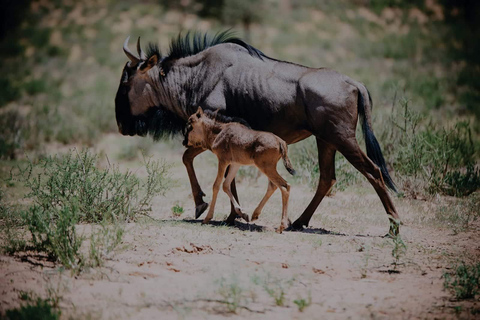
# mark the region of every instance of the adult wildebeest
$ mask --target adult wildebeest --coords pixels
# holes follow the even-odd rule
[[[222,32],[211,38],[199,34],[179,36],[171,41],[169,53],[163,56],[157,46],[150,44],[146,54],[141,48],[139,38],[137,44],[138,57],[128,49],[128,37],[122,47],[129,60],[123,70],[119,88],[115,99],[117,124],[120,132],[125,135],[145,135],[149,133],[157,139],[165,135],[182,132],[189,116],[195,112],[198,105],[207,110],[218,110],[223,114],[244,119],[253,129],[272,132],[290,144],[314,135],[317,143],[320,174],[320,180],[314,197],[300,217],[293,223],[292,228],[297,229],[307,226],[316,208],[335,182],[334,156],[337,150],[368,179],[380,197],[390,221],[390,234],[398,234],[399,218],[386,187],[396,190],[387,169],[380,147],[373,133],[371,123],[371,98],[364,85],[346,76],[327,68],[316,69],[278,60],[268,57],[258,50],[226,32]],[[191,147],[184,152],[183,159],[190,180],[198,217],[209,205],[203,201],[204,194],[197,180],[193,166],[193,159],[205,149]],[[366,144],[367,156],[359,147],[355,134],[358,118],[362,124]],[[236,214],[233,209],[226,222],[233,223]],[[231,188],[236,198],[234,183]]]
[[[291,175],[295,173],[287,154],[287,146],[286,142],[270,132],[259,131],[253,130],[236,118],[232,118],[207,111],[203,112],[200,106],[198,111],[188,119],[187,130],[185,137],[184,146],[196,147],[210,150],[218,157],[218,171],[213,187],[212,199],[207,216],[202,223],[207,223],[212,219],[214,211],[217,195],[227,167],[230,168],[223,184],[223,189],[230,199],[237,214],[249,223],[249,217],[243,211],[231,191],[231,184],[235,177],[237,172],[241,165],[254,165],[269,178],[269,182],[266,194],[252,214],[252,222],[258,218],[264,206],[278,187],[281,191],[282,197],[282,217],[280,226],[276,231],[280,233],[288,227],[288,200],[290,192],[290,185],[280,175],[276,169],[278,160],[282,157],[285,168]]]

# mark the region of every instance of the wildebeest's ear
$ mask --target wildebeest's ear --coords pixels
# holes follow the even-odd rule
[[[158,57],[155,53],[153,56],[148,59],[147,64],[148,68],[151,68],[155,66],[158,62]]]

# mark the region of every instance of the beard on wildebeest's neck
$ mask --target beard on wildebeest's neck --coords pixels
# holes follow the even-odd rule
[[[133,115],[131,112],[130,105],[127,94],[122,94],[120,89],[115,100],[116,108],[116,118],[118,127],[121,134],[126,135],[135,136],[133,135],[145,136],[148,134],[152,136],[154,140],[171,137],[177,134],[183,134],[186,123],[187,122],[170,111],[163,107],[152,107],[148,109],[148,111],[140,115]]]
[[[152,107],[144,114],[135,116],[131,115],[129,120],[132,131],[125,134],[143,136],[150,135],[155,140],[172,137],[178,134],[183,134],[185,128],[186,122],[171,112],[161,107]]]

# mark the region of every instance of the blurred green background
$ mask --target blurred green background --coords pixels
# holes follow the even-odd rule
[[[391,116],[400,113],[406,125],[406,112],[413,112],[423,119],[419,126],[435,128],[451,128],[460,121],[467,123],[469,139],[476,142],[480,133],[480,40],[480,2],[465,0],[325,0],[321,1],[305,0],[185,0],[177,1],[165,0],[121,1],[99,0],[78,1],[70,0],[8,0],[2,5],[0,39],[0,159],[23,158],[25,153],[43,154],[50,153],[58,146],[77,144],[93,146],[106,134],[117,132],[114,111],[114,98],[123,66],[127,59],[122,50],[122,43],[129,34],[135,39],[141,35],[143,43],[155,42],[166,52],[171,37],[183,31],[192,30],[212,33],[229,28],[269,56],[314,67],[330,67],[366,84],[372,95],[374,103],[374,129],[390,162],[396,162],[392,146],[399,141],[387,128],[394,126]]]

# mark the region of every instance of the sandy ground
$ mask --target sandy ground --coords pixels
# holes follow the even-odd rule
[[[187,175],[181,163],[181,149],[160,146],[158,154],[173,163],[172,174],[176,182],[165,196],[155,198],[151,220],[147,218],[128,225],[123,242],[102,268],[87,270],[77,276],[35,255],[0,256],[0,312],[20,305],[19,291],[31,291],[43,297],[52,292],[61,297],[62,318],[89,319],[301,319],[422,319],[476,318],[471,312],[480,309],[479,300],[455,301],[450,292],[444,290],[442,275],[452,269],[458,261],[478,262],[480,255],[480,222],[476,222],[466,231],[455,234],[449,226],[435,222],[435,213],[442,200],[427,201],[404,199],[394,199],[404,224],[400,231],[408,250],[396,260],[392,254],[393,240],[381,237],[388,231],[388,221],[380,201],[370,186],[365,182],[325,199],[312,219],[310,227],[300,232],[274,233],[281,219],[280,192],[276,192],[254,225],[238,221],[235,228],[221,225],[229,210],[228,197],[221,191],[213,224],[204,226],[193,219],[194,213]],[[246,178],[239,182],[240,201],[250,214],[266,191],[266,178]],[[292,186],[289,214],[293,221],[301,213],[313,196],[311,189],[290,179]],[[215,157],[205,154],[195,160],[199,178],[209,201],[216,168]],[[171,209],[176,203],[186,209],[180,217],[173,216]],[[302,313],[294,301],[308,303]],[[114,145],[107,139],[104,145]],[[280,174],[287,176],[285,169]]]

